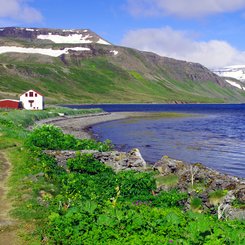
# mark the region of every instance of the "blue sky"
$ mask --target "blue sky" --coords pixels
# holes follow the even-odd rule
[[[201,63],[206,66],[212,68],[230,65],[245,64],[245,0],[131,0],[71,0],[67,1],[61,0],[0,0],[0,26],[39,27],[60,28],[71,29],[75,28],[80,29],[88,28],[95,32],[116,45],[121,45],[154,52],[160,55]]]

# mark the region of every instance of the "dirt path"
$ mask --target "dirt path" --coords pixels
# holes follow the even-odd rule
[[[6,156],[6,152],[0,150],[0,245],[17,245],[21,244],[17,234],[18,226],[17,222],[12,218],[11,218],[9,213],[12,207],[12,205],[11,200],[7,196],[9,189],[7,183],[8,179],[10,175],[11,167],[11,165]]]

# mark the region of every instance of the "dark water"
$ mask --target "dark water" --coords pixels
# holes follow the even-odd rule
[[[150,162],[154,162],[160,159],[163,155],[167,155],[171,157],[193,163],[200,162],[207,166],[229,174],[241,177],[245,177],[245,104],[233,105],[165,105],[151,104],[149,105],[98,105],[95,107],[100,107],[107,111],[129,111],[160,112],[164,111],[185,112],[198,115],[194,117],[168,119],[164,118],[153,118],[127,119],[108,122],[95,125],[92,129],[94,133],[101,140],[110,139],[116,147],[124,150],[128,150],[134,147],[139,148],[144,158]]]

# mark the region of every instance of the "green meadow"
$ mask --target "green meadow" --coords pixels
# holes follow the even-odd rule
[[[76,157],[68,160],[65,168],[58,166],[55,159],[45,154],[43,150],[69,150],[93,149],[103,151],[107,151],[113,148],[109,142],[97,142],[93,140],[80,140],[70,135],[66,135],[57,127],[50,125],[35,127],[32,132],[25,129],[37,120],[55,116],[61,112],[68,115],[98,112],[98,110],[77,110],[57,108],[50,108],[43,111],[22,111],[4,110],[0,111],[0,151],[4,152],[11,163],[11,175],[8,182],[9,190],[8,196],[12,201],[12,209],[11,214],[14,219],[18,220],[18,225],[15,229],[23,244],[143,244],[221,244],[245,244],[244,227],[244,220],[232,220],[218,219],[217,215],[195,212],[202,204],[199,200],[191,199],[191,209],[187,211],[184,205],[188,198],[188,194],[175,190],[176,176],[162,177],[155,171],[142,172],[124,171],[116,173],[109,167],[96,160],[91,154],[82,155],[77,152]],[[159,184],[165,183],[169,187],[169,191],[163,191],[156,195],[154,192]],[[211,193],[209,198],[222,198],[223,193]]]

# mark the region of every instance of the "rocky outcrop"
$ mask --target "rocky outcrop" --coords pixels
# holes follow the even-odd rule
[[[234,200],[237,200],[241,207],[245,207],[245,181],[236,177],[227,175],[206,167],[199,163],[197,164],[190,164],[164,156],[161,160],[154,164],[153,169],[158,171],[161,176],[169,176],[174,175],[178,177],[178,182],[174,187],[184,192],[188,192],[190,198],[186,205],[189,209],[191,206],[191,200],[194,198],[201,198],[203,211],[211,210],[211,212],[217,212],[221,217],[238,218],[245,218],[245,210],[241,208],[234,208],[233,205]],[[166,189],[166,186],[163,185],[158,187],[158,191]]]
[[[106,152],[102,152],[91,150],[85,150],[79,151],[82,154],[91,154],[95,157],[94,158],[107,165],[117,172],[122,170],[126,170],[145,171],[147,167],[146,164],[145,160],[143,159],[139,150],[135,148],[136,149],[132,149],[129,153],[124,152],[114,151]],[[54,151],[47,150],[44,152],[55,157],[59,166],[66,168],[66,163],[67,159],[75,157],[78,151]]]
[[[219,189],[232,190],[237,190],[239,185],[239,192],[237,191],[238,194],[241,199],[244,199],[245,192],[244,194],[245,183],[240,179],[236,177],[227,175],[206,167],[200,163],[194,164],[190,164],[164,156],[162,159],[154,164],[153,169],[158,170],[161,175],[165,176],[171,174],[176,174],[179,178],[179,188],[184,191],[188,191],[188,185],[196,183],[203,183],[210,191]]]

